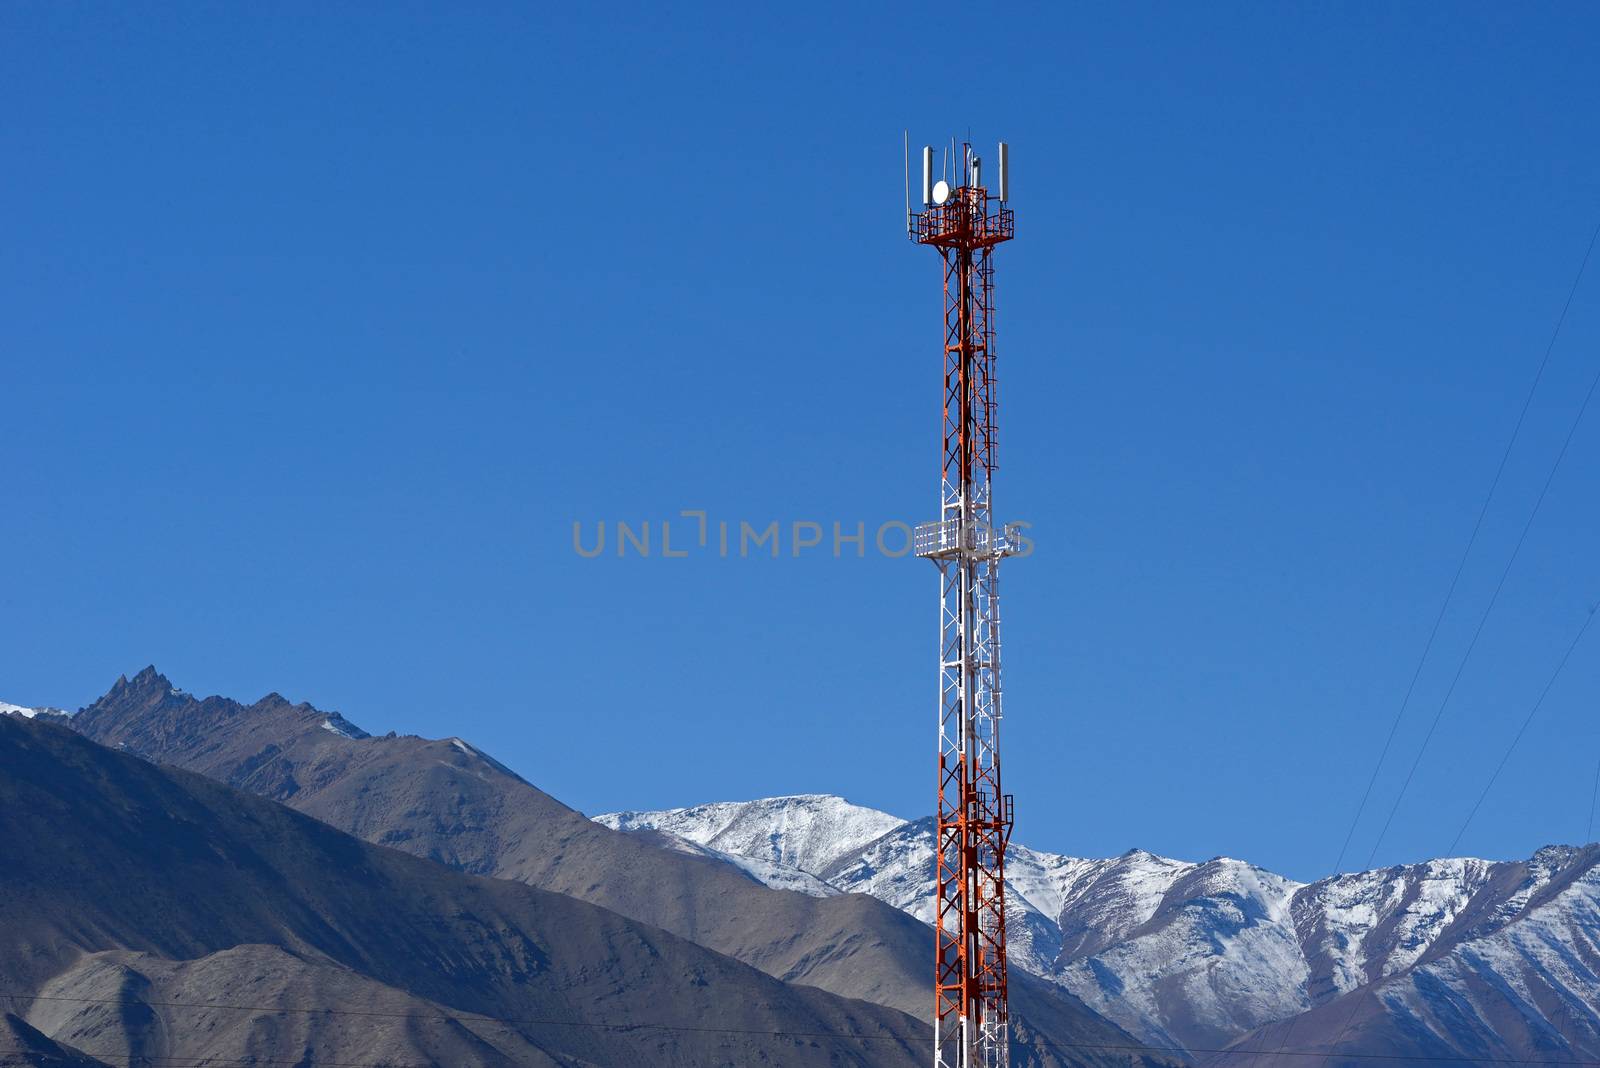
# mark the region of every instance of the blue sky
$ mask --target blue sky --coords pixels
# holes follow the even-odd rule
[[[0,255],[0,611],[0,698],[77,706],[151,661],[189,690],[252,699],[273,690],[343,712],[371,730],[465,735],[586,812],[822,790],[910,816],[929,809],[933,784],[935,581],[931,565],[901,558],[578,558],[571,524],[663,522],[690,508],[738,523],[918,521],[937,509],[938,261],[901,235],[901,137],[1011,142],[1019,240],[1002,250],[998,293],[1003,401],[999,511],[1034,524],[1038,550],[1006,571],[1007,785],[1017,793],[1020,841],[1075,854],[1239,855],[1305,879],[1330,869],[1600,211],[1600,120],[1591,50],[1600,16],[1585,5],[1116,5],[989,9],[966,32],[906,9],[700,7],[186,6],[134,9],[22,3],[0,12],[1,181],[10,209]],[[1600,410],[1585,419],[1376,861],[1440,854],[1600,590]],[[1600,359],[1600,264],[1590,266],[1346,866],[1364,861]],[[1585,836],[1600,744],[1600,638],[1577,650],[1459,851],[1506,857]]]

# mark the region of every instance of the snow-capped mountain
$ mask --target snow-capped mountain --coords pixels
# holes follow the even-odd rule
[[[1337,876],[1308,886],[1295,901],[1295,922],[1308,963],[1310,995],[1318,1002],[1389,976],[1415,964],[1488,882],[1497,865],[1482,860],[1457,858]]]
[[[834,859],[862,847],[906,822],[898,818],[830,795],[800,795],[763,801],[715,803],[688,808],[646,813],[618,813],[597,817],[598,821],[617,830],[655,829],[726,854],[768,861],[814,873],[825,870]]]
[[[42,716],[49,718],[67,718],[71,714],[59,709],[47,707],[26,707],[0,701],[0,715],[14,715],[26,718],[34,718]]]
[[[1221,859],[1201,865],[1175,861],[1137,850],[1109,860],[1086,860],[1038,851],[1014,842],[1008,852],[1009,942],[1013,964],[1069,990],[1104,1016],[1145,1040],[1161,1046],[1211,1047],[1309,1007],[1303,993],[1306,971],[1291,916],[1291,899],[1301,885],[1238,861]],[[930,923],[932,919],[933,821],[908,821],[827,795],[804,795],[661,811],[612,813],[595,819],[618,830],[653,830],[727,855],[777,866],[781,878],[768,884],[802,890],[795,868],[822,884],[815,893],[867,893]]]
[[[1593,1063],[1600,1044],[1600,846],[1544,848],[1527,861],[1446,860],[1343,877],[1314,885],[1296,899],[1297,911],[1312,920],[1304,930],[1313,987],[1361,983],[1305,1013],[1239,1039],[1234,1050],[1291,1047],[1299,1050],[1444,1061],[1456,1058],[1514,1063]]]
[[[1600,1043],[1600,1015],[1595,994],[1600,961],[1600,878],[1593,846],[1580,850],[1562,847],[1545,848],[1524,864],[1496,865],[1493,876],[1504,885],[1485,902],[1464,902],[1461,912],[1466,929],[1451,950],[1389,982],[1378,984],[1375,995],[1385,1009],[1413,1029],[1459,1041],[1470,1030],[1476,1043],[1508,1058],[1527,1046],[1562,1052],[1577,1050],[1591,1057]]]
[[[1527,863],[1448,859],[1341,876],[1306,885],[1232,858],[1189,863],[1134,850],[1112,859],[1076,859],[1013,844],[1007,856],[1013,964],[1057,984],[1147,1043],[1197,1050],[1280,1045],[1286,1021],[1297,1020],[1294,1048],[1315,1042],[1350,1045],[1335,1021],[1354,1004],[1373,1034],[1404,1033],[1408,1042],[1439,1031],[1432,1052],[1463,1052],[1455,1035],[1482,1033],[1487,1044],[1515,1018],[1541,1050],[1591,1053],[1600,1048],[1600,870],[1600,850],[1547,849]],[[768,884],[818,894],[867,893],[926,921],[932,919],[932,819],[909,821],[821,794],[655,811],[616,813],[595,817],[615,829],[658,832],[741,863]]]

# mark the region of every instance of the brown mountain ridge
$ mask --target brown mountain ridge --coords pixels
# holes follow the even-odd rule
[[[580,898],[750,965],[775,978],[923,1016],[928,1008],[929,932],[920,922],[866,895],[819,898],[765,887],[731,864],[686,854],[648,837],[614,832],[555,800],[461,739],[370,736],[335,715],[272,694],[249,706],[223,697],[194,698],[148,667],[75,715],[71,726],[96,741],[272,799],[374,844],[393,847],[464,873],[493,876]],[[1012,991],[1017,1065],[1128,1064],[1131,1057],[1163,1061],[1070,996],[1024,975]]]

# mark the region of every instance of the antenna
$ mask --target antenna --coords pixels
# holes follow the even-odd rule
[[[909,140],[908,129],[904,129],[903,134],[904,167],[905,201],[905,213],[906,227],[908,235],[913,232],[909,196]]]
[[[922,152],[922,202],[924,207],[930,206],[933,202],[933,147],[924,145]]]
[[[1000,201],[1005,202],[1009,200],[1008,191],[1008,144],[1002,140],[998,145],[997,161],[998,195]]]

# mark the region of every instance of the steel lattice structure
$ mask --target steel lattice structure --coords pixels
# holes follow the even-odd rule
[[[938,567],[940,598],[938,794],[936,845],[936,980],[935,1061],[937,1068],[1005,1068],[1009,1065],[1004,861],[1013,822],[1013,798],[1002,790],[1000,754],[1001,704],[999,566],[1018,541],[1016,528],[997,529],[993,521],[991,485],[996,461],[997,388],[994,337],[994,248],[1014,236],[1014,214],[1005,206],[1004,145],[1001,150],[1000,198],[990,197],[970,145],[963,145],[958,156],[962,185],[930,187],[931,150],[924,150],[924,211],[907,214],[912,241],[938,249],[943,261],[945,308],[941,519],[918,527],[914,537],[915,555],[933,560]]]

